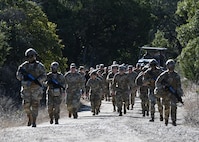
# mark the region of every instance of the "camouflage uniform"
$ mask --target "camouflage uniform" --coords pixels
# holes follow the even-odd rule
[[[143,79],[142,81],[144,74],[145,68],[143,68],[143,72],[142,70],[136,78],[135,82],[138,87],[139,85],[139,90],[140,96],[139,94],[141,101],[141,105],[143,117],[146,115],[148,116],[149,114],[149,102],[148,91],[148,87],[143,85]]]
[[[70,118],[72,113],[74,115],[72,116],[76,119],[78,117],[77,113],[80,106],[81,91],[82,89],[85,90],[85,83],[83,78],[81,74],[80,74],[76,71],[76,67],[75,64],[72,63],[70,66],[71,70],[67,72],[64,76],[65,76],[65,79],[67,87],[66,93],[67,93],[66,101],[68,112],[69,110],[69,116]]]
[[[170,93],[166,87],[167,86],[172,86],[172,87],[177,93],[180,97],[183,95],[183,91],[181,87],[181,82],[179,74],[172,69],[173,70],[168,69],[159,76],[156,81],[156,86],[155,93],[158,89],[159,90],[161,94],[160,95],[162,96],[165,113],[165,125],[168,125],[169,114],[171,113],[171,117],[172,123],[175,127],[176,126],[176,122],[177,104],[178,101],[174,95]],[[174,64],[174,61],[170,59],[168,62],[173,62]]]
[[[157,62],[155,59],[154,62],[150,63],[150,68],[146,70],[144,74],[143,83],[148,85],[149,89],[149,93],[150,105],[151,118],[150,122],[154,122],[155,106],[155,105],[157,101],[158,109],[158,110],[160,114],[160,120],[163,121],[163,109],[162,104],[160,98],[158,98],[154,95],[155,81],[157,78],[162,72],[162,70],[160,68],[156,67],[157,63]]]
[[[116,95],[116,104],[118,109],[119,115],[120,116],[122,116],[122,108],[124,102],[124,114],[126,114],[126,107],[129,108],[129,84],[128,84],[129,82],[127,74],[125,72],[125,68],[126,67],[122,66],[120,67],[119,68],[119,72],[114,75],[112,88]]]
[[[102,80],[97,77],[97,75],[96,71],[93,71],[91,74],[91,78],[87,81],[86,86],[86,91],[88,95],[88,91],[90,95],[91,107],[93,114],[94,115],[99,113],[101,104],[101,92],[103,87],[102,86]]]
[[[109,88],[109,83],[106,79],[108,75],[108,72],[106,68],[104,72],[102,75],[104,82],[104,96],[106,101],[110,101]]]
[[[62,94],[64,93],[65,85],[65,79],[63,74],[59,72],[49,72],[47,75],[47,82],[48,88],[47,86],[48,102],[48,111],[50,119],[50,123],[51,125],[53,123],[53,119],[55,119],[55,124],[58,124],[58,120],[60,117],[60,105],[62,101]]]
[[[22,88],[21,89],[21,96],[24,101],[23,107],[28,117],[28,126],[36,127],[36,119],[38,115],[38,110],[40,101],[42,97],[43,91],[42,84],[46,79],[46,73],[44,65],[41,62],[37,61],[36,60],[36,54],[37,54],[35,50],[31,48],[27,49],[25,55],[28,59],[28,61],[26,61],[19,66],[16,75],[17,79],[21,81]],[[33,80],[36,79],[35,81]]]
[[[138,74],[134,71],[133,70],[133,66],[129,65],[128,67],[129,73],[128,71],[127,76],[129,80],[130,90],[131,90],[130,97],[131,108],[132,110],[135,102],[136,93],[137,89],[136,87],[135,80]]]
[[[113,70],[118,70],[118,65],[114,64],[116,65],[112,65],[112,67],[111,65],[112,71],[108,74],[106,79],[109,84],[110,97],[111,96],[112,97],[113,111],[116,111],[116,107],[115,92],[114,92],[112,87],[114,75],[118,72],[116,71],[114,72]]]

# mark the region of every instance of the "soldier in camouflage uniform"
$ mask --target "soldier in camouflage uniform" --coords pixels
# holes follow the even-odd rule
[[[80,106],[81,90],[83,89],[85,93],[85,83],[83,78],[81,74],[78,73],[76,69],[76,66],[73,62],[70,66],[70,71],[68,71],[65,75],[64,74],[67,88],[66,92],[67,94],[66,100],[67,108],[69,112],[69,116],[70,118],[73,113],[74,120],[78,118],[78,110]]]
[[[158,98],[154,95],[155,81],[157,78],[162,72],[162,70],[156,66],[158,65],[158,64],[156,60],[154,58],[151,62],[150,60],[149,66],[150,64],[150,68],[145,71],[143,81],[144,85],[147,85],[149,88],[149,94],[150,106],[151,118],[150,122],[154,122],[155,106],[155,105],[157,101],[158,109],[158,110],[160,114],[160,121],[163,121],[163,108],[162,103],[160,98]]]
[[[149,116],[149,103],[148,90],[148,86],[144,86],[143,81],[144,72],[148,69],[147,67],[143,67],[142,70],[136,78],[135,83],[138,87],[139,85],[139,89],[138,89],[140,94],[139,94],[141,101],[141,105],[143,117],[145,117],[145,115]]]
[[[181,82],[179,74],[175,71],[174,72],[175,64],[174,60],[170,59],[166,61],[166,64],[167,70],[162,73],[157,79],[155,83],[156,88],[155,89],[155,94],[159,93],[159,95],[163,98],[163,102],[165,113],[165,123],[166,127],[168,125],[169,115],[171,112],[171,118],[173,127],[174,126],[176,126],[176,122],[177,104],[178,101],[174,94],[171,93],[167,87],[172,87],[173,91],[174,89],[175,91],[179,97],[183,96],[183,91],[181,87]]]
[[[108,68],[106,67],[105,66],[104,71],[102,75],[104,82],[104,97],[106,101],[110,101],[109,88],[109,84],[107,80],[106,80],[108,73]]]
[[[42,85],[43,87],[43,83],[46,79],[46,73],[44,65],[40,62],[36,60],[37,54],[37,53],[34,49],[30,48],[26,50],[25,55],[27,59],[27,61],[26,61],[19,66],[16,75],[17,79],[21,81],[22,88],[21,89],[21,96],[24,101],[23,107],[28,117],[28,126],[36,127],[36,121],[38,114],[38,110],[40,101],[42,97],[43,90]]]
[[[95,70],[91,72],[90,76],[91,76],[89,80],[87,81],[86,86],[86,94],[90,94],[91,108],[93,110],[91,110],[93,113],[94,116],[96,114],[97,116],[100,111],[101,101],[101,92],[103,88],[102,84],[102,80],[97,77],[97,71]]]
[[[50,71],[47,75],[47,84],[48,104],[48,111],[50,119],[50,124],[53,124],[53,119],[55,119],[55,124],[58,124],[58,120],[60,117],[60,105],[62,101],[62,94],[64,94],[65,90],[65,79],[63,74],[59,72],[58,73],[59,63],[57,62],[52,62],[51,65],[51,73]]]
[[[137,89],[135,82],[135,80],[138,74],[134,71],[133,72],[133,67],[134,66],[130,65],[128,67],[128,73],[127,74],[129,81],[130,88],[131,92],[130,93],[130,98],[131,108],[132,110],[135,102],[136,93]]]
[[[113,79],[114,75],[118,72],[118,64],[113,64],[111,67],[111,72],[108,74],[106,79],[109,84],[110,97],[111,96],[112,97],[113,111],[116,111],[116,105],[115,96],[115,92],[114,92],[112,87]]]
[[[125,72],[126,69],[125,66],[121,65],[120,67],[119,65],[119,72],[114,75],[112,88],[116,95],[116,104],[118,109],[119,115],[120,116],[122,116],[122,106],[124,110],[124,114],[126,114],[126,108],[129,108],[129,82],[127,74]],[[123,105],[124,102],[124,107]]]

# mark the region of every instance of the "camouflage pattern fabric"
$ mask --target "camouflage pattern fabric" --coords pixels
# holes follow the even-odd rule
[[[42,97],[43,90],[44,89],[34,82],[29,80],[26,80],[24,76],[21,71],[21,69],[25,70],[28,74],[29,73],[35,78],[42,84],[46,79],[46,74],[44,65],[38,61],[34,62],[35,63],[30,63],[27,61],[23,62],[18,68],[16,75],[17,79],[20,80],[22,85],[21,90],[21,97],[23,98],[24,102],[24,109],[28,116],[35,118],[38,116],[38,111],[39,103]]]
[[[92,111],[94,115],[99,113],[99,111],[101,103],[101,93],[100,93],[102,90],[103,89],[102,84],[102,79],[101,81],[98,77],[94,79],[91,79],[91,78],[87,81],[86,85],[86,89],[87,91],[85,92],[90,92],[90,96],[91,106]]]
[[[170,85],[176,90],[178,95],[181,96],[183,95],[183,90],[182,90],[180,77],[177,72],[173,71],[174,72],[169,72],[168,70],[164,72],[157,78],[156,84],[156,88],[160,89],[167,95],[163,97],[163,104],[165,107],[165,121],[168,121],[170,112],[171,114],[171,118],[174,123],[176,121],[177,105],[177,100],[175,96],[171,94],[168,90],[164,89],[165,87],[163,86],[168,85]]]
[[[149,110],[149,102],[148,91],[148,87],[143,85],[143,80],[144,72],[140,72],[135,81],[136,85],[139,86],[139,96],[141,100],[141,103],[142,113],[144,117],[146,112],[148,116]]]
[[[48,87],[47,88],[47,92],[46,90],[48,97],[48,110],[49,116],[51,119],[56,118],[54,119],[59,119],[60,117],[60,105],[62,101],[62,94],[64,93],[64,89],[55,85],[56,84],[51,83],[53,79],[57,81],[61,86],[65,87],[65,79],[63,74],[58,72],[59,73],[55,73],[49,72],[47,75],[47,83]]]
[[[157,78],[162,72],[162,70],[156,67],[155,69],[150,68],[145,71],[144,74],[143,83],[148,85],[149,89],[149,96],[150,104],[151,118],[154,119],[155,109],[155,105],[157,102],[158,108],[158,110],[161,116],[163,115],[163,108],[160,98],[157,98],[154,94],[155,82]]]
[[[81,75],[77,72],[73,73],[71,71],[67,72],[64,76],[65,76],[65,79],[67,87],[66,94],[67,92],[66,102],[68,111],[74,114],[75,113],[77,113],[80,106],[80,104],[81,92],[80,94],[81,89],[85,90],[85,83],[83,78],[82,75]]]
[[[127,73],[127,77],[129,80],[129,84],[131,92],[130,93],[130,101],[132,108],[133,108],[135,101],[136,94],[137,88],[136,87],[135,80],[138,74],[134,71],[130,72],[132,73]]]
[[[129,105],[129,82],[127,74],[125,72],[124,74],[116,73],[113,79],[113,83],[112,87],[114,92],[116,92],[116,104],[119,112],[120,112],[122,111],[123,101],[125,105],[128,109]],[[125,107],[124,109],[126,109]]]

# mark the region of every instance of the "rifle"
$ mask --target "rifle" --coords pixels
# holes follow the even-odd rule
[[[33,82],[41,87],[42,87],[42,84],[38,81],[39,80],[32,75],[33,74],[28,73],[25,69],[21,68],[19,70],[22,74],[24,76],[24,80],[28,80],[32,82]]]
[[[170,85],[165,85],[165,89],[167,90],[176,97],[177,100],[184,105],[184,101],[183,103],[181,96],[179,96],[176,90]]]
[[[60,84],[56,79],[50,78],[52,79],[48,82],[53,85],[54,88],[61,88],[65,90],[65,87]]]

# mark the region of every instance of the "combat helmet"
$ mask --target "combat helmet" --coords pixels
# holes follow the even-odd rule
[[[168,59],[166,62],[166,67],[169,69],[174,69],[175,65],[175,61],[172,59]]]
[[[59,65],[59,63],[57,62],[52,62],[50,67],[51,67],[52,72],[57,72]]]
[[[25,53],[25,57],[29,57],[35,55],[37,55],[37,53],[35,49],[31,48],[30,48],[26,50]]]

